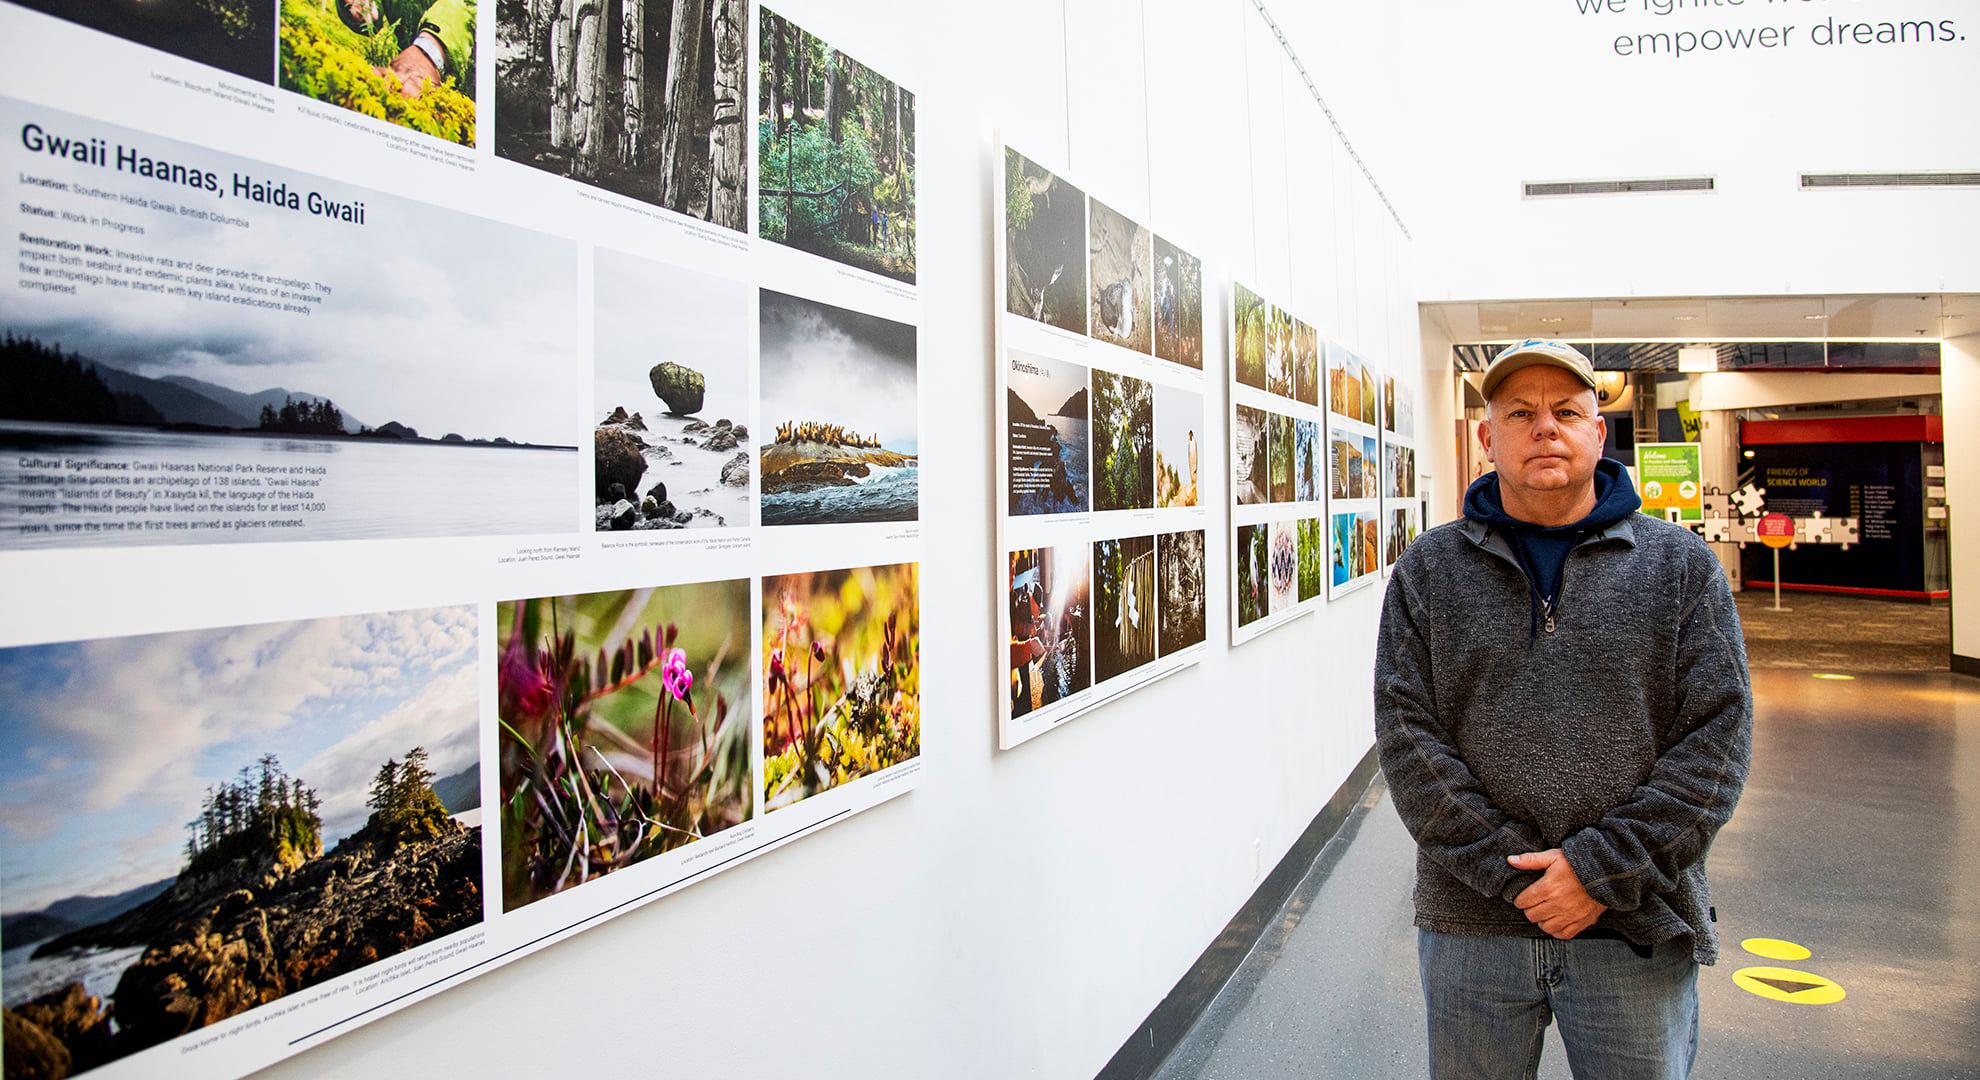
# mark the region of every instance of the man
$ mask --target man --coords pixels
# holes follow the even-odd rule
[[[1718,950],[1704,860],[1715,832],[1730,816],[1746,775],[1751,742],[1750,689],[1739,622],[1725,574],[1701,539],[1682,527],[1636,513],[1640,502],[1619,465],[1600,456],[1605,435],[1589,360],[1564,342],[1528,341],[1500,352],[1483,377],[1488,412],[1477,433],[1496,468],[1467,491],[1464,520],[1425,532],[1399,559],[1386,596],[1376,668],[1376,722],[1381,761],[1396,807],[1419,846],[1414,903],[1434,1077],[1534,1077],[1546,1025],[1557,1017],[1574,1075],[1605,1080],[1686,1077],[1698,1045],[1697,965],[1714,963]]]

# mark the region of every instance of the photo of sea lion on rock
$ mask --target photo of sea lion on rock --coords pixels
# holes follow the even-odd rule
[[[600,248],[596,258],[595,289],[596,419],[593,442],[594,523],[598,532],[748,526],[752,459],[747,422],[749,333],[753,289],[748,285]]]
[[[766,289],[759,298],[760,417],[767,437],[759,442],[761,524],[776,525],[903,521],[918,520],[918,464],[916,327]]]

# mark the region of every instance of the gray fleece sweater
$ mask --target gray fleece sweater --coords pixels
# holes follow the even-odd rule
[[[1566,557],[1551,631],[1533,624],[1527,578],[1502,532],[1469,519],[1429,529],[1398,560],[1386,594],[1375,668],[1375,712],[1380,761],[1396,807],[1417,842],[1416,925],[1436,932],[1543,937],[1511,900],[1540,875],[1511,869],[1505,857],[1559,846],[1586,889],[1609,908],[1596,923],[1647,946],[1688,936],[1697,962],[1710,965],[1718,955],[1704,860],[1716,830],[1728,820],[1743,786],[1751,750],[1751,693],[1739,620],[1724,572],[1702,540],[1685,528],[1635,513],[1579,543]]]

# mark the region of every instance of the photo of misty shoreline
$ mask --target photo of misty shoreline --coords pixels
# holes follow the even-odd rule
[[[7,287],[0,325],[0,450],[0,547],[391,538],[567,532],[574,528],[572,494],[579,467],[573,418],[584,393],[571,343],[578,320],[573,243],[500,223],[147,135],[145,144],[161,155],[202,160],[296,188],[329,187],[368,204],[361,231],[276,209],[244,210],[252,227],[242,230],[183,215],[153,215],[130,249],[161,261],[194,256],[211,267],[317,284],[320,295],[308,316],[251,304],[216,302],[187,287],[146,292],[88,286],[66,294]],[[219,509],[213,499],[151,500],[151,517],[183,526],[183,531],[133,527],[132,508],[62,510],[60,461],[95,459],[127,472],[231,474],[206,486],[252,496],[272,475],[317,475],[312,510],[299,511],[279,529],[233,529],[243,516]],[[73,137],[130,138],[122,129],[76,119],[63,125]],[[52,524],[118,528],[86,532],[34,528]],[[147,483],[120,493],[144,507]],[[22,465],[23,459],[58,462],[55,468]]]
[[[1014,516],[1082,512],[1090,508],[1088,368],[1013,350],[1008,357],[1007,391],[1008,513]]]
[[[10,801],[0,808],[7,1067],[10,1075],[77,1075],[350,973],[482,922],[477,610],[460,606],[0,649],[0,672],[11,692],[0,710],[0,736],[11,750],[0,770]]]
[[[761,524],[768,526],[918,520],[917,332],[914,326],[766,289],[759,293],[759,373],[761,392],[759,452]]]

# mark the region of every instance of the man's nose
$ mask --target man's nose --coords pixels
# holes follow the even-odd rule
[[[1539,438],[1557,438],[1559,434],[1559,426],[1555,417],[1549,411],[1538,411],[1532,430],[1534,437]]]

